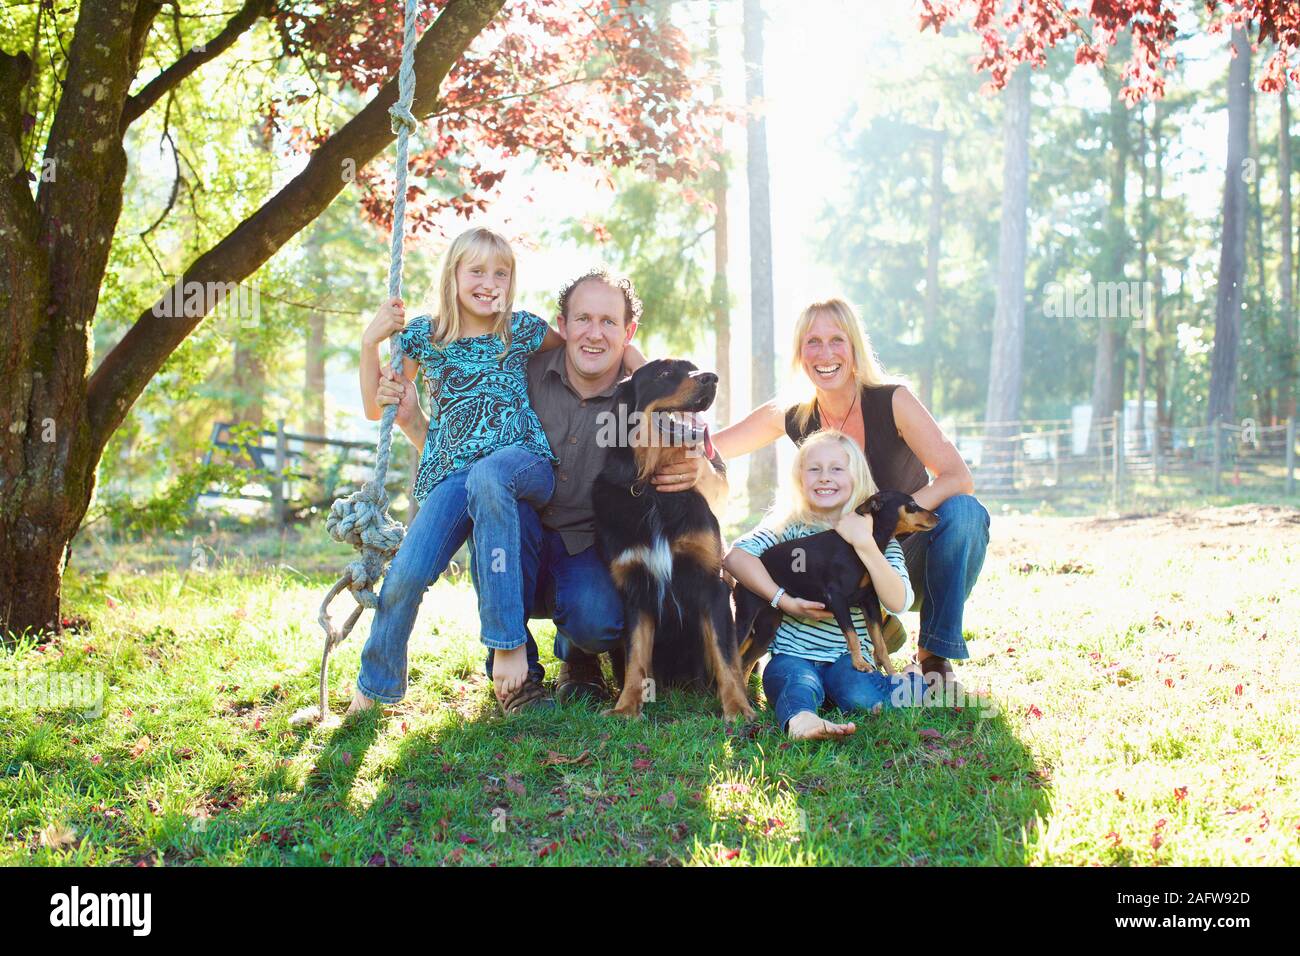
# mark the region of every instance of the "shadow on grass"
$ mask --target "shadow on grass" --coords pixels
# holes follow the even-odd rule
[[[301,787],[287,771],[266,774],[258,785],[268,799],[221,821],[244,837],[247,863],[377,865],[810,863],[848,865],[1018,864],[1025,861],[1025,844],[1049,813],[1050,772],[1037,766],[1003,715],[989,717],[972,710],[903,709],[874,717],[855,713],[858,733],[841,742],[790,742],[775,726],[769,710],[751,724],[727,724],[717,715],[713,699],[670,691],[637,722],[602,716],[593,705],[581,704],[499,718],[488,691],[480,687],[468,698],[428,713],[370,714],[329,734]]]

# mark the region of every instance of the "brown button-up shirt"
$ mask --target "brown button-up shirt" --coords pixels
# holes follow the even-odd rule
[[[560,533],[567,551],[572,556],[595,544],[594,512],[591,504],[594,481],[606,462],[607,450],[596,443],[603,412],[613,412],[616,383],[600,394],[585,399],[574,390],[567,376],[564,347],[532,355],[527,366],[529,399],[557,459],[554,496],[540,514],[543,525]]]

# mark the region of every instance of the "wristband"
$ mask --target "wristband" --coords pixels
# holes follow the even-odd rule
[[[779,587],[777,591],[771,600],[770,605],[773,608],[777,608],[779,604],[780,599],[786,590],[784,587]]]

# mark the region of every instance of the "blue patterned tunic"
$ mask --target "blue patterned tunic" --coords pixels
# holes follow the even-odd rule
[[[525,311],[516,311],[511,318],[511,343],[503,361],[499,357],[503,347],[499,336],[492,334],[458,338],[438,349],[431,341],[431,317],[425,314],[412,321],[399,337],[399,350],[419,363],[432,409],[432,419],[420,459],[413,494],[421,504],[435,485],[446,477],[503,447],[518,446],[554,463],[555,459],[540,423],[528,400],[526,369],[527,357],[539,348],[549,327],[541,318]]]

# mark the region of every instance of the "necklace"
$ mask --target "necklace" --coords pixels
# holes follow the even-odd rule
[[[837,430],[843,432],[844,427],[856,406],[859,396],[856,391],[849,410],[846,414]],[[820,404],[818,403],[819,414],[820,412]]]

